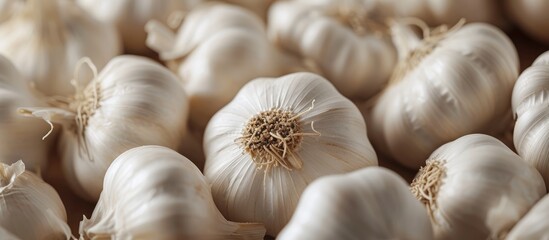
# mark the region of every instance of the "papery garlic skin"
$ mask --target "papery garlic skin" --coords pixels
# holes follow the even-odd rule
[[[25,165],[21,160],[11,165],[0,163],[0,200],[0,226],[8,233],[6,237],[0,232],[1,239],[8,239],[9,235],[22,239],[68,239],[71,235],[70,230],[66,222],[66,212],[63,204],[57,192],[48,184],[35,174],[25,170]]]
[[[18,115],[17,108],[24,106],[45,106],[30,91],[30,87],[12,63],[7,59],[0,55],[0,163],[10,164],[20,159],[24,161],[27,170],[37,172],[46,168],[49,154],[53,141],[52,139],[42,140],[44,133],[48,131],[49,126],[41,120],[28,118]]]
[[[248,10],[240,7],[222,3],[211,3],[201,5],[191,11],[176,34],[158,22],[149,22],[146,27],[148,34],[147,45],[159,52],[162,60],[167,61],[183,80],[186,92],[190,95],[190,123],[192,127],[203,131],[208,121],[213,115],[233,98],[241,87],[252,79],[259,77],[276,77],[293,71],[299,64],[298,60],[280,51],[268,40],[264,24],[257,16]]]
[[[325,0],[321,2],[311,1],[307,2],[301,1],[283,1],[273,4],[269,11],[269,33],[272,40],[284,49],[288,50],[315,65],[319,72],[334,84],[337,89],[345,96],[352,99],[365,100],[377,93],[387,82],[396,63],[396,52],[390,40],[387,29],[381,30],[368,28],[370,22],[376,23],[374,19],[370,19],[364,5],[358,1]],[[364,18],[362,29],[353,29],[352,20],[359,21]],[[377,23],[380,27],[382,23]]]
[[[211,196],[210,187],[205,178],[197,167],[187,158],[168,148],[159,146],[143,146],[128,150],[115,159],[105,175],[104,188],[99,201],[90,219],[84,218],[80,224],[80,234],[85,239],[103,238],[122,239],[257,239],[263,239],[265,230],[261,224],[241,224],[227,221],[216,208]]]
[[[314,181],[304,191],[297,208],[291,220],[278,236],[278,240],[300,240],[305,239],[328,240],[338,239],[342,240],[377,239],[409,239],[426,240],[433,239],[433,233],[430,220],[422,204],[410,193],[408,183],[397,174],[387,169],[375,167],[370,167],[346,174],[322,177]]]
[[[397,22],[392,27],[395,43],[399,50],[400,62],[393,76],[393,81],[380,96],[371,111],[369,129],[370,137],[377,150],[381,150],[409,168],[418,168],[423,165],[430,153],[443,144],[466,134],[481,132],[497,134],[500,130],[496,128],[509,113],[511,93],[519,71],[519,62],[516,50],[510,39],[497,28],[483,23],[475,23],[453,28],[447,32],[433,35],[422,41],[417,41],[417,37],[408,26]]]
[[[512,98],[512,106],[516,119],[513,136],[513,140],[516,150],[523,159],[538,170],[544,178],[546,184],[549,188],[549,144],[547,141],[549,134],[549,99],[547,98],[549,91],[549,51],[540,55],[531,66],[522,72],[514,86]]]
[[[513,228],[506,238],[508,240],[536,239],[549,239],[549,223],[546,219],[549,212],[549,195],[546,195],[533,206],[530,210]]]
[[[99,22],[95,20],[72,1],[68,0],[28,0],[22,8],[9,19],[0,25],[0,35],[4,37],[0,41],[0,53],[9,58],[16,66],[26,79],[35,83],[37,89],[47,95],[62,95],[67,96],[74,93],[74,87],[69,83],[73,76],[76,62],[83,57],[89,57],[100,69],[113,57],[120,53],[119,39],[114,27]],[[84,72],[85,76],[91,76],[90,72]]]
[[[146,34],[144,27],[147,22],[154,19],[163,22],[167,22],[171,14],[178,11],[184,13],[188,11],[194,6],[204,0],[77,0],[78,4],[97,19],[115,26],[118,30],[123,41],[124,48],[127,53],[145,55],[149,54],[151,51],[146,45]]]
[[[233,100],[215,115],[208,124],[204,137],[204,147],[206,158],[204,173],[212,186],[212,193],[217,206],[228,219],[234,221],[264,222],[269,235],[276,236],[289,220],[305,187],[315,179],[325,175],[343,173],[369,166],[377,165],[377,157],[366,135],[365,122],[355,105],[340,94],[326,79],[311,73],[294,73],[275,79],[264,78],[256,79],[245,85]],[[287,139],[280,143],[272,137],[261,149],[273,149],[284,144],[286,151],[279,148],[270,154],[262,150],[250,150],[263,143],[253,136],[264,138],[268,135]],[[254,129],[254,124],[276,118],[283,119],[268,125],[274,132]],[[263,113],[272,117],[261,117]],[[278,161],[274,154],[279,154]]]
[[[504,3],[506,9],[510,16],[519,27],[530,36],[544,43],[549,43],[549,32],[545,30],[549,28],[549,17],[546,12],[549,12],[549,2],[544,0],[505,0]]]
[[[545,185],[541,176],[535,169],[527,164],[515,153],[498,140],[490,136],[481,134],[470,134],[446,144],[434,151],[427,161],[427,166],[422,168],[412,183],[412,192],[423,202],[430,213],[436,239],[499,239],[505,236],[511,229],[534,204],[546,194]]]

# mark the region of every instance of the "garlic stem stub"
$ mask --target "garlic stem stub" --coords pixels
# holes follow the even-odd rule
[[[549,51],[540,55],[531,66],[522,72],[514,86],[512,98],[512,106],[516,119],[513,135],[513,141],[519,155],[527,162],[538,170],[544,178],[547,187],[549,188],[549,144],[547,140],[549,136],[549,97]]]
[[[321,177],[307,187],[299,201],[296,211],[288,224],[282,231],[277,239],[282,240],[298,240],[307,239],[326,240],[391,239],[428,240],[433,238],[433,232],[430,220],[424,207],[410,192],[407,182],[394,172],[381,167],[369,167],[346,174]]]
[[[499,129],[502,119],[509,119],[511,93],[519,71],[519,61],[516,49],[510,39],[500,30],[490,25],[482,23],[464,24],[464,20],[452,27],[442,26],[432,30],[418,19],[403,19],[395,21],[392,25],[393,39],[397,47],[400,60],[394,72],[388,87],[382,92],[369,115],[370,138],[376,149],[392,157],[405,166],[416,169],[425,164],[425,159],[439,146],[467,134],[476,133],[497,134],[505,129]],[[423,29],[423,39],[418,38],[410,27],[416,25]]]
[[[67,218],[65,208],[57,192],[48,184],[35,174],[25,170],[25,164],[20,160],[10,165],[0,163],[0,239],[7,239],[14,238],[23,240],[30,239],[69,239],[72,235],[66,221]]]
[[[431,218],[436,239],[502,239],[511,229],[528,211],[536,202],[546,194],[545,185],[541,176],[535,169],[524,162],[519,156],[498,140],[490,136],[482,134],[472,134],[464,136],[446,144],[434,151],[427,161],[427,165],[421,169],[411,184],[412,193],[424,204]]]
[[[141,146],[127,151],[116,158],[109,168],[105,176],[104,187],[99,201],[90,219],[84,218],[80,224],[80,234],[83,239],[94,239],[98,238],[113,239],[190,239],[211,240],[236,239],[262,240],[265,234],[265,229],[262,224],[252,223],[238,223],[227,221],[216,208],[212,198],[209,185],[200,171],[190,160],[169,148],[158,146]]]
[[[377,157],[366,135],[365,122],[355,105],[339,93],[326,79],[311,73],[296,73],[277,78],[262,78],[256,79],[245,85],[231,102],[213,116],[208,124],[204,137],[204,147],[206,158],[204,174],[212,186],[212,193],[217,206],[229,220],[244,222],[261,222],[265,224],[268,234],[275,237],[289,220],[305,187],[316,178],[326,175],[349,172],[364,167],[377,165]]]
[[[100,69],[112,58],[121,52],[119,38],[113,26],[98,22],[76,5],[75,1],[65,0],[28,0],[0,25],[0,53],[10,59],[26,79],[34,83],[39,91],[48,96],[68,96],[74,94],[74,88],[70,83],[72,72],[78,60],[83,57],[89,57],[96,65]],[[92,73],[88,71],[82,72],[89,78]]]
[[[96,69],[89,59],[81,59],[75,72],[75,80],[77,88],[77,94],[69,98],[58,98],[56,104],[57,108],[21,108],[22,113],[43,119],[47,121],[61,124],[63,129],[59,144],[59,150],[63,164],[64,172],[72,189],[82,197],[91,201],[96,201],[99,197],[102,187],[102,181],[105,173],[111,162],[119,155],[130,148],[150,144],[154,144],[169,147],[174,149],[178,147],[182,137],[185,133],[188,110],[187,97],[176,75],[172,73],[163,66],[147,58],[129,55],[114,57],[101,72],[84,88],[79,84],[79,69],[85,67],[85,63],[97,74]]]

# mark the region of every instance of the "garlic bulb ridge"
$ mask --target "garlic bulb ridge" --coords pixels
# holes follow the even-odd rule
[[[228,219],[234,221],[248,221],[265,223],[268,235],[276,236],[291,217],[301,193],[309,183],[320,176],[347,172],[368,166],[377,165],[377,158],[366,135],[365,122],[357,108],[337,91],[326,79],[311,73],[294,73],[276,79],[262,78],[256,79],[245,85],[233,100],[215,115],[208,124],[204,138],[204,147],[206,158],[204,173],[212,186],[212,193],[217,206]]]
[[[0,200],[0,234],[0,238],[5,239],[9,237],[16,237],[22,239],[68,239],[72,236],[66,221],[66,214],[64,206],[59,196],[56,191],[39,177],[31,172],[25,171],[25,165],[21,160],[9,165],[0,163]],[[3,229],[6,233],[1,233]]]
[[[410,23],[404,22],[412,20],[400,20],[392,25],[393,38],[399,54],[399,62],[389,85],[380,96],[370,113],[369,125],[372,142],[377,149],[383,151],[407,167],[416,168],[422,165],[429,154],[443,144],[466,134],[480,132],[495,134],[503,130],[498,128],[505,116],[510,115],[509,107],[512,89],[518,75],[519,63],[515,47],[506,35],[495,27],[483,23],[461,24],[451,28],[444,26],[431,30],[420,22],[414,21]],[[409,24],[424,26],[424,39],[420,40],[410,29]]]
[[[195,165],[185,157],[170,149],[159,146],[143,146],[128,150],[115,159],[105,175],[104,188],[99,201],[90,219],[84,218],[80,225],[81,236],[85,239],[105,238],[122,239],[220,239],[255,239],[260,240],[264,237],[265,229],[261,224],[249,223],[237,223],[227,221],[216,208],[211,196],[210,187],[203,175]]]
[[[93,60],[97,67],[101,69],[111,58],[119,54],[120,50],[118,35],[112,26],[98,22],[77,6],[72,0],[27,0],[23,6],[8,19],[0,25],[0,35],[4,37],[0,41],[0,52],[12,61],[27,80],[34,82],[37,89],[49,96],[56,95],[68,96],[74,93],[74,89],[70,81],[75,64],[81,57],[88,57]],[[88,71],[87,76],[92,75]]]

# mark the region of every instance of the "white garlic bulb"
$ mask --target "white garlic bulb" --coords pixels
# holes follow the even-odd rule
[[[70,82],[75,64],[81,57],[88,57],[94,61],[98,68],[102,68],[111,58],[119,54],[120,50],[118,35],[112,26],[98,22],[77,6],[72,0],[27,0],[24,6],[9,19],[0,25],[0,52],[11,60],[27,79],[34,82],[37,89],[47,95],[62,95],[67,96],[75,92]],[[88,77],[92,74],[88,72],[84,72]]]
[[[387,28],[369,18],[362,3],[354,0],[348,1],[335,0],[325,1],[319,2],[285,1],[274,3],[269,12],[269,33],[272,40],[282,47],[301,57],[314,66],[325,77],[332,82],[343,95],[352,99],[366,100],[385,86],[396,63],[396,52],[390,40]]]
[[[298,61],[278,50],[268,40],[264,24],[258,17],[248,10],[240,7],[222,3],[210,3],[201,5],[191,11],[176,34],[160,23],[155,21],[149,22],[146,27],[148,34],[147,45],[159,52],[161,59],[168,62],[183,80],[186,92],[189,94],[191,110],[190,117],[190,124],[202,132],[212,115],[230,101],[244,84],[257,77],[275,77],[293,71]]]
[[[305,187],[315,179],[325,175],[343,173],[369,166],[377,165],[377,157],[366,135],[365,122],[355,105],[339,93],[326,79],[311,73],[295,73],[275,79],[264,78],[256,79],[245,85],[231,102],[218,112],[214,116],[208,124],[204,137],[204,147],[206,160],[204,172],[212,186],[212,194],[219,209],[229,220],[238,221],[263,222],[267,229],[267,234],[275,237],[289,220]]]
[[[407,239],[426,240],[433,239],[433,232],[429,217],[421,203],[410,193],[408,183],[397,174],[387,169],[376,167],[370,167],[347,174],[323,177],[316,180],[307,187],[299,201],[298,206],[291,220],[278,236],[278,240],[300,240],[305,239],[328,240],[338,239],[342,240],[361,239]]]
[[[500,129],[495,128],[500,125],[505,126],[502,122],[506,115],[510,115],[510,102],[512,89],[518,75],[519,62],[516,50],[510,39],[497,28],[483,23],[473,23],[462,26],[459,24],[450,29],[443,27],[431,31],[425,27],[423,41],[419,39],[404,22],[397,22],[392,25],[394,40],[398,50],[400,61],[392,77],[390,85],[384,90],[372,110],[369,121],[371,140],[375,147],[396,159],[400,163],[411,168],[419,168],[432,151],[443,144],[469,133],[481,132],[497,134]]]
[[[130,148],[148,144],[162,145],[172,148],[177,148],[183,135],[185,134],[188,109],[187,97],[176,75],[152,60],[142,57],[126,55],[113,58],[95,79],[90,82],[85,89],[78,89],[76,95],[57,108],[38,108],[22,109],[22,111],[45,120],[62,124],[63,128],[59,146],[65,173],[72,188],[81,196],[89,200],[97,200],[100,194],[104,175],[112,161],[119,155]],[[81,64],[89,61],[81,61]]]
[[[42,140],[43,133],[48,131],[49,127],[47,124],[37,119],[26,118],[17,114],[17,108],[24,106],[31,106],[35,107],[44,106],[44,104],[34,97],[27,83],[11,62],[0,54],[0,162],[10,164],[22,158],[25,163],[27,170],[37,172],[46,168],[50,148],[53,142],[50,138],[45,141]]]
[[[412,191],[420,201],[424,203],[431,217],[436,239],[501,239],[541,197],[546,194],[545,185],[541,176],[536,170],[527,164],[515,153],[498,140],[490,136],[482,134],[472,134],[464,136],[442,146],[432,153],[427,161],[427,165],[421,169],[411,185]]]
[[[505,7],[510,16],[519,27],[529,35],[537,40],[549,44],[549,32],[545,29],[549,29],[549,16],[546,14],[549,10],[549,1],[543,0],[505,0]]]
[[[532,66],[523,71],[515,84],[512,95],[512,107],[516,117],[516,121],[513,136],[513,141],[516,149],[520,156],[539,171],[543,177],[547,186],[549,187],[549,144],[547,141],[549,130],[547,123],[549,123],[549,94],[549,51],[539,56],[534,62]]]
[[[194,6],[204,0],[77,0],[79,5],[93,15],[96,19],[116,26],[123,41],[124,48],[127,53],[146,55],[150,52],[146,45],[146,34],[144,27],[147,22],[154,19],[163,22],[169,22],[171,13],[178,12],[184,13],[188,11]]]
[[[505,239],[512,240],[535,239],[549,239],[549,223],[546,219],[549,212],[549,195],[546,195],[532,207],[528,213],[517,223],[509,233]]]
[[[212,199],[210,187],[205,178],[197,167],[185,157],[170,149],[159,146],[143,146],[128,150],[115,159],[105,175],[104,188],[99,201],[90,219],[84,218],[80,225],[80,235],[86,239],[104,238],[121,239],[251,239],[263,240],[265,229],[262,224],[252,223],[237,223],[227,221],[217,209]]]
[[[0,232],[1,239],[8,239],[5,235],[22,239],[69,239],[71,233],[66,221],[66,212],[62,202],[56,191],[39,177],[31,172],[25,171],[25,166],[22,161],[18,161],[10,165],[0,163],[0,205],[0,226],[6,233]]]

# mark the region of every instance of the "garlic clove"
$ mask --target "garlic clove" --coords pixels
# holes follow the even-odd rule
[[[263,239],[265,228],[260,224],[228,222],[219,212],[212,199],[209,185],[200,171],[193,163],[183,156],[168,148],[157,146],[143,146],[128,150],[115,159],[105,175],[104,188],[97,206],[90,219],[84,218],[80,225],[81,237],[85,239],[102,238],[130,239],[139,238],[172,239]]]
[[[371,167],[345,174],[322,177],[314,181],[306,188],[290,221],[277,238],[281,240],[315,239],[320,240],[327,239],[420,239],[424,240],[433,239],[432,227],[427,213],[420,202],[410,193],[408,183],[395,173],[383,168]]]

